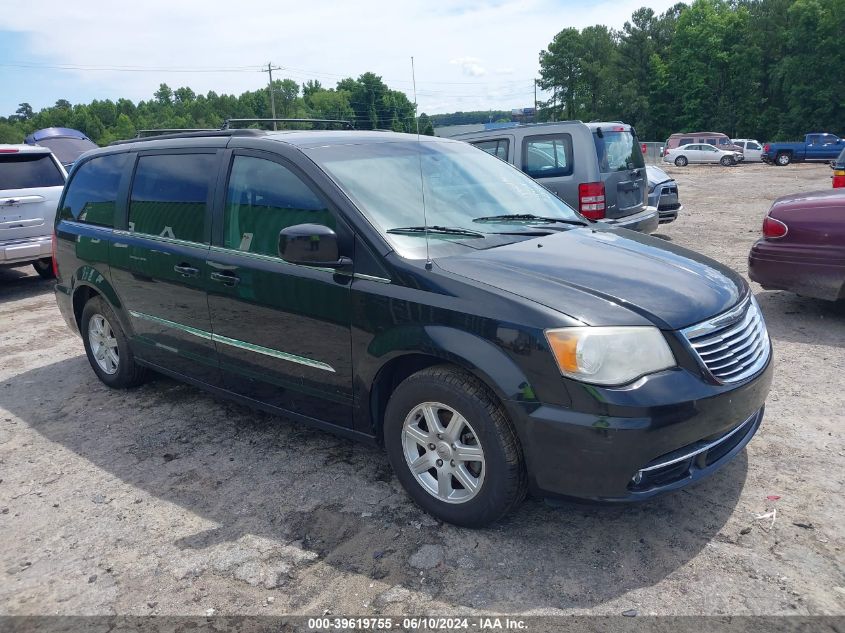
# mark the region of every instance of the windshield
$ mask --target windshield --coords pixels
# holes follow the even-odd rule
[[[635,135],[630,131],[603,131],[602,135],[594,133],[594,139],[601,170],[606,173],[644,167],[644,161],[641,149]]]
[[[38,142],[39,145],[49,148],[60,162],[64,165],[72,164],[83,152],[99,147],[91,141],[86,139],[82,139],[65,137],[56,138],[44,139]]]
[[[442,255],[468,248],[487,248],[534,235],[541,231],[560,230],[564,222],[587,223],[582,217],[546,189],[505,162],[466,143],[454,141],[399,140],[387,142],[324,146],[308,150],[309,156],[323,168],[349,196],[368,219],[403,257],[417,259],[425,257],[425,232],[394,231],[424,226],[437,227],[437,231],[428,233],[431,255]],[[498,216],[523,216],[516,218],[502,218]],[[537,216],[536,221],[524,216]],[[455,229],[453,234],[442,229]]]

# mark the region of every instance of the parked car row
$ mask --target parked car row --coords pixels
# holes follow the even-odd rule
[[[739,162],[755,162],[760,161],[780,166],[784,166],[794,162],[815,161],[829,161],[837,158],[845,146],[845,140],[829,133],[819,133],[807,134],[803,143],[774,142],[762,144],[755,139],[730,139],[724,134],[713,132],[673,133],[664,145],[663,161],[682,166],[692,163],[720,163],[724,165],[733,165]]]

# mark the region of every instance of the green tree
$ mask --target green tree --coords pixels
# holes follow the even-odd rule
[[[33,115],[33,109],[29,103],[24,102],[19,104],[19,107],[15,110],[15,115],[18,120],[25,121],[32,119]]]
[[[434,128],[431,120],[426,113],[422,113],[419,117],[419,130],[420,134],[431,136],[435,136]]]
[[[582,75],[581,61],[582,57],[582,40],[580,32],[574,28],[567,28],[557,34],[546,50],[540,52],[540,79],[538,83],[540,87],[552,93],[551,99],[544,105],[545,117],[555,121],[560,118],[573,119],[577,116]]]
[[[166,83],[161,83],[158,90],[154,93],[154,97],[159,104],[164,105],[168,105],[171,103],[173,96],[173,91]]]

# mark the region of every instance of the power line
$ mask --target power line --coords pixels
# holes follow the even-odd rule
[[[34,69],[70,70],[100,72],[153,72],[176,73],[221,73],[252,72],[256,71],[256,66],[228,67],[159,67],[127,66],[95,66],[71,64],[44,64],[24,62],[2,62],[0,67],[9,67]]]

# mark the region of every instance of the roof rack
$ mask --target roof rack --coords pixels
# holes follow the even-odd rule
[[[177,133],[168,133],[155,136],[151,136],[114,141],[108,144],[110,146],[128,144],[139,142],[185,138],[221,137],[242,136],[260,136],[266,134],[266,130],[248,129],[233,129],[227,130],[213,129],[211,130],[199,130],[181,131]]]
[[[563,124],[583,124],[582,120],[574,120],[553,121],[533,123],[517,123],[509,127],[504,127],[485,129],[467,132],[463,132],[449,136],[448,138],[456,138],[467,135],[473,135],[482,133],[493,132],[505,133],[516,128],[533,128]]]
[[[341,125],[347,129],[353,129],[352,122],[347,120],[331,119],[301,118],[229,118],[225,122],[221,130],[226,130],[235,129],[232,124],[257,123],[309,123],[332,124]]]
[[[252,136],[265,134],[268,130],[232,127],[232,124],[247,123],[262,123],[266,122],[338,124],[348,129],[355,129],[350,121],[333,119],[287,118],[232,118],[225,121],[224,125],[220,128],[168,128],[139,130],[134,138],[109,142],[110,146],[150,140],[219,136]]]
[[[137,131],[135,138],[144,138],[150,136],[154,136],[168,134],[194,132],[198,132],[219,131],[220,128],[164,128],[160,129],[146,129]]]

